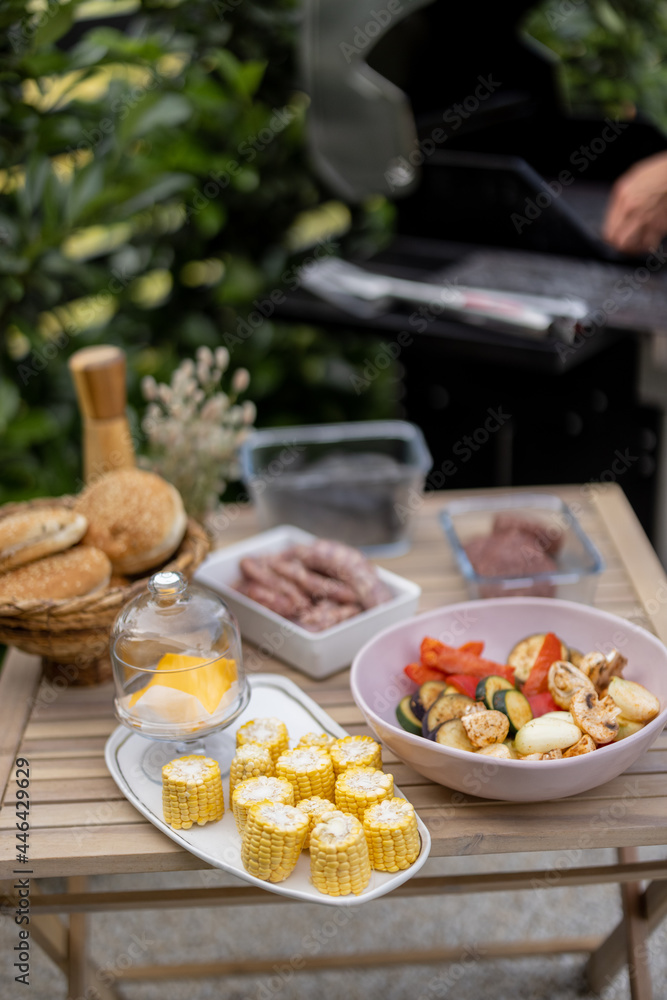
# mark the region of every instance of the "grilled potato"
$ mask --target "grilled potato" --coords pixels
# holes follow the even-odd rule
[[[610,681],[608,691],[609,696],[620,710],[620,714],[628,721],[646,723],[656,717],[660,711],[660,703],[657,697],[640,684],[614,675]]]

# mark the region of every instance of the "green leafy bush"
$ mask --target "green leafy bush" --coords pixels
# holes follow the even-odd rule
[[[275,322],[270,293],[296,284],[299,267],[314,256],[299,234],[331,231],[317,246],[318,253],[339,251],[345,227],[358,239],[376,240],[387,232],[387,206],[379,200],[354,213],[330,202],[309,168],[304,141],[305,96],[295,87],[294,53],[299,11],[296,0],[113,0],[105,23],[91,19],[101,7],[82,0],[33,2],[8,0],[0,12],[0,327],[0,501],[75,489],[80,475],[80,431],[66,359],[76,348],[100,342],[118,344],[128,353],[131,414],[138,449],[142,448],[139,381],[146,374],[166,382],[181,357],[193,356],[198,346],[228,345],[234,367],[245,365],[253,375],[249,394],[257,404],[259,425],[385,416],[393,411],[392,372],[381,375],[362,395],[354,392],[352,377],[378,347],[353,331],[335,335],[307,326]],[[258,328],[246,326],[246,317],[259,309],[263,316]]]
[[[525,31],[556,53],[561,61],[561,76],[565,95],[572,108],[594,108],[622,118],[631,118],[639,110],[667,130],[667,4],[662,0],[544,0],[530,12],[523,25]]]

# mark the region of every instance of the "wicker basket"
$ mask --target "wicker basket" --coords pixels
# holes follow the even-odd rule
[[[37,600],[0,603],[0,642],[15,646],[25,652],[42,656],[46,677],[63,679],[65,684],[79,686],[103,683],[111,679],[112,671],[108,651],[109,632],[117,614],[123,606],[146,588],[149,576],[131,579],[127,585],[113,587],[89,596],[58,601]],[[154,567],[176,570],[189,577],[203,560],[210,548],[209,539],[204,529],[194,519],[188,519],[187,529],[181,545],[164,567]],[[0,518],[25,510],[56,505],[72,507],[75,497],[41,498],[23,503],[6,504],[0,510]]]

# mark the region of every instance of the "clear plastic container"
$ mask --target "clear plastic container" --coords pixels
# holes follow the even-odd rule
[[[594,598],[598,580],[604,564],[599,552],[583,530],[571,510],[559,497],[549,494],[518,493],[491,497],[480,497],[450,502],[441,512],[440,520],[472,599],[505,596],[540,596],[555,597],[591,604]],[[509,515],[512,519],[521,518],[540,525],[540,536],[526,543],[515,532],[512,539],[514,562],[525,562],[526,569],[497,575],[485,575],[476,571],[466,550],[474,540],[490,535],[498,515]],[[542,572],[530,572],[530,561],[535,559],[535,549],[547,554],[556,567]],[[522,556],[522,548],[531,558]]]
[[[261,527],[268,528],[287,523],[295,525],[316,535],[343,541],[375,556],[398,556],[409,549],[412,514],[417,506],[432,459],[419,428],[406,421],[370,421],[287,427],[255,431],[241,447],[241,463],[244,482],[256,506]]]

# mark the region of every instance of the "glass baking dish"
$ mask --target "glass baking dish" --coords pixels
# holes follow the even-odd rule
[[[537,493],[519,493],[452,501],[440,512],[440,520],[472,599],[505,596],[540,596],[555,597],[589,604],[593,602],[599,577],[604,568],[602,557],[568,506],[556,495]],[[555,567],[541,572],[524,569],[491,575],[476,571],[466,550],[474,540],[491,534],[494,523],[500,514],[508,524],[508,517],[526,519],[539,525],[540,533],[529,544],[527,551],[534,557],[532,546],[548,555]],[[526,543],[515,530],[511,542],[514,548],[508,561],[522,563],[522,548]]]

